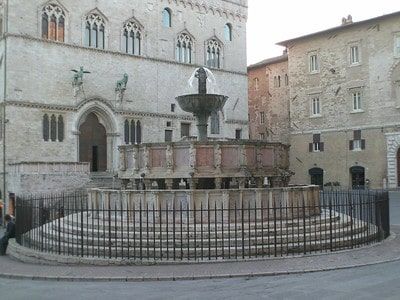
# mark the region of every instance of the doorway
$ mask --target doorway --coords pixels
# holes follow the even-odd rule
[[[365,187],[365,168],[360,166],[354,166],[350,168],[351,182],[353,190],[354,189],[364,189]]]
[[[323,188],[324,180],[323,175],[324,173],[323,169],[319,168],[313,168],[309,170],[310,180],[311,178],[311,184],[313,185],[317,185],[321,187],[319,188]]]
[[[90,113],[86,118],[85,122],[81,125],[79,129],[80,133],[79,140],[79,162],[86,162],[90,163],[91,172],[105,172],[107,169],[107,139],[105,127],[99,122],[98,118],[95,113]]]

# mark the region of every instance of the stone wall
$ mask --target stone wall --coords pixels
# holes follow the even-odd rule
[[[205,41],[214,37],[222,41],[223,48],[221,69],[213,69],[220,92],[230,98],[224,110],[220,134],[211,136],[215,138],[235,138],[235,129],[241,129],[244,137],[248,137],[247,120],[246,30],[247,12],[247,1],[242,0],[230,1],[221,0],[207,1],[199,5],[186,1],[130,1],[126,0],[48,1],[60,5],[66,13],[65,42],[53,42],[41,38],[41,13],[44,3],[40,0],[24,1],[9,1],[7,43],[7,58],[0,67],[7,66],[6,99],[6,140],[7,146],[6,159],[7,163],[26,161],[58,161],[79,162],[79,128],[89,113],[95,113],[107,133],[107,170],[111,172],[117,170],[119,157],[117,147],[124,143],[124,119],[133,119],[142,123],[143,142],[160,142],[164,140],[164,130],[173,130],[173,141],[181,140],[181,123],[191,123],[191,135],[195,135],[195,122],[191,115],[181,111],[175,100],[176,96],[183,94],[187,89],[187,82],[196,67],[205,64]],[[106,23],[106,45],[104,50],[84,47],[84,18],[91,10],[103,16]],[[142,55],[136,56],[124,53],[122,44],[123,24],[133,16],[143,27]],[[44,114],[63,116],[65,137],[62,142],[44,142],[42,123]],[[178,63],[175,58],[176,40],[181,31],[186,31],[194,37],[193,64]],[[92,73],[84,75],[82,90],[75,95],[72,83],[74,73],[70,71],[81,66]],[[128,85],[121,103],[115,90],[117,81],[122,79],[124,72],[129,75]],[[172,11],[172,28],[162,27],[162,11],[166,6]],[[233,40],[228,42],[224,37],[224,26],[228,23],[232,25]],[[0,50],[4,44],[4,38],[0,43]],[[171,110],[171,104],[175,104],[175,111]],[[0,92],[4,85],[0,83]]]
[[[383,188],[387,177],[387,146],[385,134],[399,132],[399,98],[396,92],[396,85],[400,63],[399,57],[394,53],[394,39],[400,30],[398,14],[340,27],[320,33],[281,43],[288,47],[289,55],[291,138],[291,167],[296,173],[291,183],[310,183],[309,169],[320,166],[324,171],[324,182],[339,181],[343,187],[351,186],[349,168],[357,165],[366,168],[365,178],[370,180],[370,188]],[[361,134],[366,144],[365,151],[350,151],[349,141],[353,139],[354,130],[361,130]],[[325,151],[316,153],[309,152],[309,143],[313,143],[312,134],[320,134],[325,147]],[[312,97],[319,97],[321,110],[320,116],[311,116],[311,101]],[[351,46],[358,46],[360,57],[360,63],[350,64],[350,50]],[[320,70],[311,73],[309,69],[310,54],[318,57]],[[362,104],[361,110],[353,110],[353,92],[361,92]]]
[[[195,207],[199,217],[202,209],[206,212],[208,208],[214,210],[223,208],[228,209],[242,208],[247,209],[248,215],[242,217],[247,221],[261,220],[261,210],[255,209],[268,208],[268,213],[263,216],[265,221],[270,220],[272,221],[275,216],[278,219],[291,219],[304,216],[308,217],[320,214],[320,201],[319,188],[316,186],[308,186],[306,187],[280,188],[274,189],[254,189],[232,190],[205,190],[159,191],[155,190],[149,191],[142,191],[124,190],[124,191],[101,189],[93,189],[89,191],[89,209],[95,210],[112,209],[119,213],[134,209],[139,211],[147,207],[151,210],[154,208],[157,212],[156,217],[157,219],[160,210],[170,210],[173,215],[173,208],[177,209],[176,216],[177,220],[181,217],[180,210],[191,210],[185,217],[185,222],[192,222]],[[222,218],[221,214],[217,214],[217,221],[213,214],[209,215],[212,222],[222,222]],[[228,211],[226,211],[225,222],[228,222]],[[202,221],[208,221],[205,215]],[[171,215],[170,219],[172,222],[173,218]],[[189,215],[189,220],[186,219]]]
[[[17,195],[25,194],[46,193],[69,192],[85,187],[90,182],[89,173],[90,173],[89,164],[83,163],[70,163],[24,162],[22,163],[11,164],[9,167],[10,173],[8,178],[10,182],[9,187],[9,191]]]
[[[251,139],[261,139],[263,135],[265,140],[271,142],[279,142],[289,144],[289,88],[288,65],[287,54],[284,55],[261,62],[248,68],[249,82],[249,110],[251,134]],[[262,122],[260,113],[264,111],[265,117],[264,122]]]

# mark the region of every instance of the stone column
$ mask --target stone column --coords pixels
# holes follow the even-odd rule
[[[190,189],[193,190],[195,190],[197,187],[198,179],[192,178],[188,180]]]
[[[217,189],[221,189],[222,182],[222,178],[216,178],[214,179],[215,183],[215,188]]]
[[[246,178],[239,178],[239,189],[245,189]]]
[[[138,172],[140,168],[139,167],[139,150],[137,146],[134,146],[133,149],[132,154],[133,168],[135,173],[137,173]]]
[[[169,144],[168,143],[166,150],[166,160],[167,172],[168,174],[172,174],[173,172],[174,161],[173,160],[173,147]]]
[[[126,161],[127,155],[127,149],[126,147],[122,147],[120,148],[119,149],[119,167],[120,171],[126,171],[127,167],[127,159]]]
[[[214,165],[216,174],[220,174],[221,172],[222,154],[221,146],[218,144],[217,143],[214,147]]]

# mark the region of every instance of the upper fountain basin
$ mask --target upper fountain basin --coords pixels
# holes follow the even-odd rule
[[[194,114],[202,112],[206,112],[211,113],[211,112],[221,110],[224,106],[228,98],[227,96],[214,94],[188,94],[190,95],[185,95],[177,97],[176,98],[182,110],[186,112],[194,113]]]

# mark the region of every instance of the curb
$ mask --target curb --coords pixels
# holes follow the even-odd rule
[[[299,271],[266,272],[235,274],[204,275],[182,276],[154,277],[94,277],[64,276],[33,276],[17,274],[0,273],[0,278],[6,279],[19,280],[45,281],[62,282],[151,282],[174,281],[189,281],[200,280],[223,279],[243,278],[266,277],[293,275],[341,270],[351,269],[377,265],[399,261],[400,261],[400,257],[393,259],[357,265],[351,265],[339,267],[312,269],[307,269]]]
[[[378,260],[373,260],[372,256],[370,262],[350,263],[347,265],[309,268],[305,261],[303,270],[301,264],[297,270],[281,271],[271,271],[232,273],[227,272],[218,274],[196,274],[194,270],[192,275],[174,275],[173,271],[170,275],[156,276],[152,275],[144,276],[111,276],[97,277],[80,275],[80,274],[69,276],[53,276],[10,273],[2,273],[0,270],[0,278],[6,279],[21,280],[64,282],[145,282],[178,281],[206,280],[213,279],[246,278],[280,276],[301,274],[351,269],[400,261],[400,255],[396,252],[395,257]],[[354,253],[360,252],[360,257],[363,250],[376,248],[375,253],[386,251],[385,247],[394,247],[389,242],[396,242],[395,246],[400,243],[399,237],[400,227],[395,225],[397,234],[393,231],[390,237],[386,240],[380,243],[355,249],[351,249],[338,252],[326,253],[320,253],[313,255],[294,257],[288,257],[259,260],[264,262],[273,260],[278,261],[288,261],[288,259],[299,261],[309,258],[329,259],[331,257],[349,254],[354,257]],[[252,261],[235,262],[234,263],[238,265],[247,263]],[[76,270],[80,266],[68,266]],[[196,265],[188,264],[189,269]],[[136,266],[129,266],[133,271]],[[209,265],[211,262],[207,262],[203,265]],[[154,266],[148,266],[149,270]],[[167,264],[161,267],[168,267]],[[215,263],[225,263],[219,261]],[[127,267],[121,267],[126,269]]]

